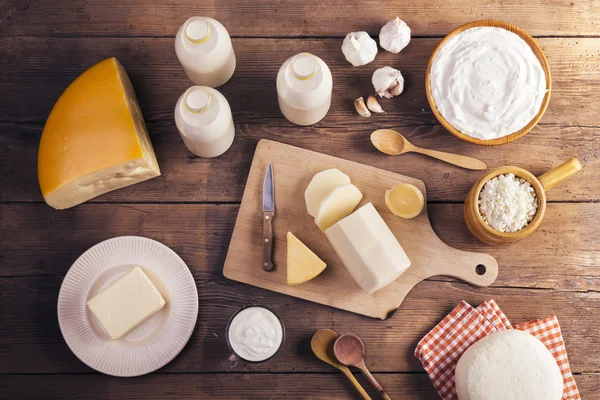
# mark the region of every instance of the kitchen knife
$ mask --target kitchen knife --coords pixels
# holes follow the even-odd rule
[[[271,271],[275,268],[273,261],[273,236],[274,238],[272,221],[275,214],[274,189],[273,168],[270,162],[268,168],[263,185],[263,269],[266,271]]]

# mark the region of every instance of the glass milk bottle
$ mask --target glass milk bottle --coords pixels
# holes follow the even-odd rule
[[[305,126],[314,124],[321,120],[327,113],[331,105],[332,85],[332,76],[330,70],[323,60],[309,53],[300,53],[286,60],[280,68],[277,78],[277,89],[279,106],[284,116],[291,122],[295,124]]]
[[[175,50],[178,58],[190,80],[197,85],[216,87],[223,85],[231,78],[236,66],[236,59],[229,34],[223,25],[214,19],[207,17],[199,17],[195,16],[188,19],[180,28],[176,36]]]
[[[204,158],[216,157],[224,153],[232,144],[234,137],[235,130],[230,107],[225,97],[215,89],[201,86],[192,86],[179,98],[175,110],[175,119],[176,125],[187,148],[193,153]]]

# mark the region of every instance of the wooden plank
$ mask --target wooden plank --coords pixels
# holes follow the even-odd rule
[[[422,366],[412,354],[419,340],[462,300],[474,305],[493,298],[513,323],[557,315],[561,325],[572,369],[579,373],[598,372],[598,361],[600,357],[600,332],[595,326],[600,317],[600,291],[570,292],[554,290],[511,288],[476,288],[466,284],[425,280],[409,293],[398,312],[390,320],[380,321],[289,297],[216,277],[210,281],[197,279],[199,298],[199,310],[198,323],[189,343],[180,355],[162,371],[169,372],[226,372],[231,370],[224,363],[230,354],[224,336],[228,320],[235,311],[249,304],[267,304],[279,314],[286,326],[286,341],[280,354],[268,363],[260,365],[238,365],[237,372],[290,372],[312,372],[331,371],[329,366],[316,359],[309,350],[310,339],[316,330],[329,327],[339,333],[353,332],[364,340],[371,370],[375,372],[422,372]],[[0,373],[60,373],[89,372],[90,370],[71,353],[61,337],[56,316],[56,303],[62,276],[0,278],[0,293],[2,304],[0,311]],[[197,269],[192,266],[192,272],[197,277]]]
[[[197,281],[201,283],[222,278],[222,269],[238,210],[238,205],[154,205],[135,204],[119,205],[109,204],[83,205],[70,210],[58,212],[42,204],[29,205],[0,205],[0,212],[0,276],[7,277],[43,275],[56,275],[62,277],[78,256],[94,244],[114,236],[125,235],[143,235],[164,243],[175,250],[191,268]],[[509,247],[491,247],[478,242],[467,230],[463,221],[462,204],[430,204],[428,210],[434,230],[449,245],[463,250],[489,253],[497,259],[499,266],[499,275],[493,287],[526,287],[577,291],[600,291],[600,250],[594,221],[600,213],[600,203],[587,204],[549,204],[545,220],[535,234]]]
[[[135,0],[114,5],[98,0],[72,0],[67,2],[55,0],[38,1],[24,4],[18,0],[8,0],[2,13],[6,26],[1,30],[8,35],[113,36],[152,36],[174,35],[179,26],[191,15],[208,15],[220,20],[233,36],[343,36],[352,30],[367,30],[375,37],[384,23],[398,15],[407,22],[416,36],[444,35],[459,25],[478,19],[495,19],[506,20],[536,35],[600,35],[600,26],[596,17],[600,11],[597,2],[586,0],[508,0],[500,3],[492,1],[471,2],[467,0],[453,1],[428,0],[412,3],[397,0],[382,2],[374,0],[364,0],[358,3],[339,0],[324,2],[313,0],[301,2],[272,0],[256,0],[249,2],[242,0],[222,0],[198,3],[192,0],[165,3],[158,0]]]
[[[189,375],[155,374],[136,378],[122,379],[100,375],[62,375],[58,376],[36,375],[14,375],[4,376],[0,382],[0,392],[15,400],[64,399],[67,391],[69,396],[80,400],[133,398],[137,399],[158,398],[164,399],[193,398],[261,400],[289,398],[296,399],[327,399],[338,398],[355,399],[359,398],[345,378],[340,374],[215,374]],[[439,397],[425,374],[399,374],[384,373],[376,376],[391,397],[406,400],[437,400]],[[587,400],[600,400],[600,376],[595,373],[575,376],[581,396]],[[358,372],[355,374],[375,399],[376,395]]]
[[[98,197],[91,202],[240,202],[258,139],[267,138],[373,166],[420,179],[426,184],[429,201],[444,201],[463,202],[468,191],[482,173],[465,170],[419,155],[409,154],[397,157],[389,157],[378,152],[369,141],[369,134],[380,126],[373,124],[355,127],[311,128],[279,127],[261,123],[237,124],[234,144],[228,152],[216,159],[200,159],[186,149],[173,123],[149,123],[150,134],[162,172],[160,177]],[[499,147],[490,148],[466,144],[448,133],[440,126],[423,126],[403,127],[391,123],[382,125],[400,130],[411,142],[424,147],[467,155],[481,159],[491,168],[507,164],[517,165],[539,175],[576,155],[585,166],[582,172],[548,192],[548,201],[596,201],[600,192],[600,128],[561,128],[553,126],[539,126],[519,141]],[[41,130],[40,126],[0,124],[0,198],[0,202],[21,202],[42,201],[37,180],[37,151]]]
[[[334,83],[333,103],[329,113],[317,126],[362,125],[366,123],[404,125],[437,124],[426,99],[424,76],[429,57],[440,39],[416,39],[397,56],[383,51],[374,62],[363,68],[355,68],[345,60],[340,49],[342,39],[235,39],[233,43],[237,56],[237,69],[231,81],[220,89],[230,102],[236,123],[258,121],[265,126],[271,125],[293,127],[281,114],[276,99],[275,80],[279,67],[289,57],[299,52],[309,50],[325,60],[332,71]],[[93,64],[107,57],[115,56],[121,61],[132,79],[146,121],[172,120],[174,107],[179,96],[191,85],[174,54],[172,38],[44,38],[0,38],[0,46],[3,50],[0,60],[0,84],[3,94],[0,98],[0,122],[20,122],[43,123],[56,100],[72,80]],[[600,38],[544,38],[538,40],[549,60],[552,73],[553,89],[549,107],[541,122],[545,124],[600,126],[597,116],[600,108]],[[371,79],[374,69],[390,64],[400,69],[406,80],[405,92],[396,99],[381,101],[387,114],[366,119],[357,115],[353,106],[353,99],[373,93]]]
[[[184,374],[154,374],[142,377],[122,379],[99,375],[62,375],[58,376],[30,375],[21,376],[15,375],[2,377],[0,384],[0,394],[7,394],[8,398],[16,400],[65,399],[65,388],[68,388],[68,395],[81,400],[134,398],[139,399],[157,398],[166,399],[229,399],[258,400],[291,398],[292,399],[329,399],[338,398],[355,399],[359,398],[347,379],[340,374],[246,374],[233,373],[229,374]],[[377,378],[392,397],[410,400],[439,398],[436,392],[425,374],[387,374],[377,374]],[[377,394],[369,388],[368,382],[357,372],[356,376],[375,399]],[[588,379],[581,379],[585,389],[591,386]]]
[[[422,280],[443,275],[449,275],[478,286],[490,286],[498,275],[498,265],[495,259],[487,254],[462,251],[449,247],[433,232],[426,209],[417,217],[408,220],[396,217],[388,210],[384,197],[385,191],[397,184],[411,184],[423,193],[422,197],[427,198],[423,182],[412,178],[276,142],[264,140],[259,143],[252,165],[223,270],[224,276],[229,279],[382,320],[399,308],[406,295]],[[340,258],[349,255],[335,251],[333,245],[343,246],[349,239],[343,236],[346,227],[338,231],[339,237],[328,230],[327,240],[306,209],[303,192],[315,174],[331,168],[336,168],[351,176],[351,182],[362,192],[362,199],[356,208],[368,207],[369,202],[376,217],[380,215],[381,225],[389,227],[390,236],[396,235],[410,267],[391,283],[372,294],[361,289],[352,278]],[[263,183],[267,167],[273,163],[276,205],[273,231],[275,243],[285,243],[287,231],[292,232],[327,264],[327,269],[317,278],[302,285],[293,286],[287,285],[286,260],[287,251],[284,245],[275,246],[273,259],[276,267],[274,271],[266,274],[260,266],[263,242],[263,224],[260,212],[263,202]],[[486,269],[482,275],[476,272],[477,265],[483,265]],[[370,267],[390,268],[389,264]],[[363,243],[352,243],[359,246]]]

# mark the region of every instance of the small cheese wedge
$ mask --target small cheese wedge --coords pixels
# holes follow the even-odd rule
[[[307,210],[311,216],[316,218],[322,203],[325,198],[336,188],[350,183],[350,177],[337,169],[334,168],[322,171],[314,175],[305,192],[305,201]]]
[[[368,203],[329,228],[325,233],[329,241],[346,268],[359,287],[371,294],[396,280],[412,264],[402,247],[392,232],[375,208],[372,203]]]
[[[386,191],[385,202],[390,211],[395,215],[406,219],[410,219],[416,217],[422,212],[424,205],[424,197],[421,191],[415,186],[411,184],[397,184],[391,190]]]
[[[316,277],[326,268],[326,264],[305,245],[290,232],[287,232],[287,285],[296,285],[304,283]]]
[[[322,231],[324,231],[337,222],[352,213],[361,200],[363,196],[356,186],[352,184],[346,184],[335,189],[322,201],[321,206],[315,220],[316,223]]]
[[[165,301],[151,281],[141,268],[137,266],[87,302],[89,309],[112,339],[119,339],[164,307]]]
[[[46,202],[57,210],[72,207],[107,192],[137,183],[160,175],[160,171],[132,85],[124,69],[115,58],[109,58],[91,67],[70,84],[55,104],[47,120],[41,138],[38,155],[38,177],[40,188]]]

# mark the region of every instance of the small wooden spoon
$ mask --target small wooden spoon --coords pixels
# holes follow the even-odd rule
[[[379,151],[389,155],[399,155],[410,152],[413,152],[426,155],[466,169],[477,170],[483,170],[487,169],[487,165],[481,161],[473,158],[455,154],[421,148],[413,145],[399,133],[390,129],[380,129],[373,132],[370,137],[373,144]]]
[[[369,396],[361,385],[352,374],[348,367],[338,361],[334,354],[334,343],[339,337],[337,333],[328,329],[323,329],[316,332],[311,341],[311,347],[314,353],[318,358],[340,370],[350,381],[354,387],[360,394],[364,400],[371,400],[370,396]]]
[[[365,349],[364,344],[360,338],[354,334],[348,333],[339,337],[334,344],[334,352],[335,356],[341,363],[349,366],[353,366],[360,369],[366,376],[379,393],[382,399],[387,400],[391,400],[391,399],[366,367],[364,360]]]

